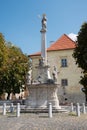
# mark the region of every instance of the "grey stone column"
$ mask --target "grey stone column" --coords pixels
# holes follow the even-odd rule
[[[42,28],[40,32],[41,32],[41,56],[44,61],[45,66],[47,63],[47,58],[46,45],[46,36],[47,26],[46,28],[47,21],[46,16],[47,15],[43,14],[42,23]]]
[[[76,110],[77,116],[80,116],[80,108],[79,103],[77,103]]]
[[[13,106],[13,103],[11,103],[10,107],[10,111],[12,114],[14,110]]]
[[[6,103],[3,103],[3,115],[6,115]]]
[[[49,103],[49,118],[52,118],[52,103]]]
[[[16,114],[17,117],[20,117],[20,103],[17,103],[17,107]]]
[[[82,106],[82,110],[83,114],[86,114],[85,103],[83,103]]]
[[[72,102],[71,104],[71,111],[72,113],[74,109],[73,104]]]

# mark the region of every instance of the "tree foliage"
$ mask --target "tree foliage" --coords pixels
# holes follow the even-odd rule
[[[5,44],[4,36],[3,36],[1,32],[0,35],[0,68],[3,64],[4,58],[5,56],[5,52],[4,54],[5,51],[5,47],[6,49]]]
[[[81,27],[79,33],[78,31],[77,43],[76,47],[74,51],[73,56],[75,58],[76,62],[76,65],[77,63],[79,67],[82,68],[83,76],[81,76],[81,78],[80,82],[84,87],[83,91],[87,97],[87,23],[84,23]]]
[[[5,44],[5,43],[4,41],[5,47],[6,48],[4,52],[3,54],[2,52],[2,56],[5,55],[5,58],[4,58],[2,67],[0,67],[0,85],[1,95],[3,92],[7,92],[8,94],[8,99],[10,95],[10,93],[16,94],[14,93],[20,93],[20,89],[24,89],[23,86],[24,88],[23,84],[24,86],[26,81],[25,78],[26,74],[29,68],[29,61],[28,56],[27,56],[21,52],[23,51],[19,50],[21,49],[15,46],[11,43],[10,42]]]
[[[84,71],[87,71],[87,23],[84,23],[81,27],[80,31],[79,31],[77,39],[77,43],[74,53],[74,57],[76,60],[76,62],[80,68],[81,67]]]
[[[2,33],[0,33],[0,84],[1,85],[2,71],[2,70],[5,60],[6,53],[5,52],[6,49],[4,37]],[[0,86],[0,96],[3,92],[3,85],[2,87]]]

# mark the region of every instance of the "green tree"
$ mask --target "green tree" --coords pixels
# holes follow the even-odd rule
[[[19,48],[15,46],[12,43],[8,42],[7,44],[3,38],[4,42],[3,42],[5,45],[4,53],[1,53],[0,56],[2,56],[3,57],[4,55],[4,60],[1,62],[3,63],[0,67],[0,94],[4,93],[2,92],[7,92],[8,94],[8,98],[9,100],[10,93],[16,94],[14,93],[20,93],[20,89],[22,89],[23,91],[26,80],[26,74],[29,68],[29,59],[27,55],[23,54],[23,53],[20,48]]]
[[[0,83],[1,85],[1,80],[3,72],[2,74],[2,72],[3,68],[2,70],[4,63],[5,65],[6,54],[7,56],[6,52],[6,48],[5,41],[4,37],[2,33],[0,33]],[[2,95],[3,91],[3,86],[0,86],[0,97]]]
[[[0,33],[0,68],[3,64],[5,55],[5,47],[6,49],[4,37],[2,34],[3,33]]]
[[[79,66],[82,70],[83,76],[81,76],[81,78],[80,82],[83,86],[84,88],[81,90],[85,93],[86,99],[86,103],[87,101],[87,23],[84,23],[81,27],[79,32],[78,33],[77,42],[76,47],[74,51],[73,56],[75,58],[76,62],[77,65],[78,63],[78,68]]]
[[[23,88],[24,86],[22,85],[25,85],[26,79],[25,79],[27,71],[28,71],[29,67],[29,61],[28,56],[24,55],[20,49],[15,46],[12,45],[8,47],[8,58],[6,62],[6,69],[4,77],[5,78],[4,83],[4,92],[5,90],[8,94],[8,98],[9,100],[10,93],[16,94],[14,93],[20,93],[20,89],[24,90],[23,89],[25,88]]]

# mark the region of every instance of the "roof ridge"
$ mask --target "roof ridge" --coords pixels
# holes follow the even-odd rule
[[[47,50],[46,48],[47,52],[50,51],[62,50],[66,50],[73,49],[76,47],[76,42],[71,39],[68,35],[64,34],[62,36],[53,43],[48,47],[47,46]],[[41,54],[41,52],[37,53],[36,53],[31,56],[35,56],[34,55],[36,56]],[[63,43],[63,44],[62,45],[62,43]]]
[[[77,43],[71,39],[68,35],[64,33],[63,35],[59,37],[56,41],[51,44],[47,49],[51,47],[55,44],[57,44],[57,40],[58,42],[64,35],[66,37],[75,44]]]
[[[76,44],[76,42],[71,39],[67,34],[64,34],[67,38]]]

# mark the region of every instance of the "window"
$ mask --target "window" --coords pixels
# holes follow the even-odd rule
[[[68,80],[66,79],[62,79],[61,81],[61,85],[63,88],[63,93],[65,96],[66,92],[66,88],[64,87],[68,86]]]
[[[68,86],[68,80],[66,79],[62,79],[61,82],[61,86],[64,86],[62,87],[67,86]]]
[[[63,67],[67,67],[67,60],[68,59],[64,58],[62,59],[61,60],[61,66]]]

